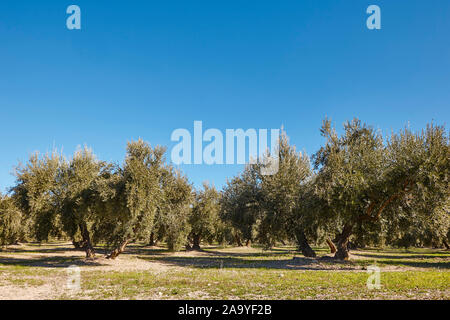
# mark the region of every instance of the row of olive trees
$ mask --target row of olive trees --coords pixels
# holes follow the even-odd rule
[[[221,192],[205,183],[202,190],[195,191],[185,176],[165,162],[163,147],[153,148],[141,140],[128,143],[126,157],[122,166],[99,161],[88,148],[78,150],[69,161],[55,152],[44,156],[33,155],[25,165],[19,165],[16,171],[17,182],[9,195],[0,198],[0,244],[12,243],[28,236],[42,242],[52,237],[70,237],[75,247],[84,248],[87,257],[94,257],[94,244],[105,242],[111,250],[107,257],[116,258],[128,244],[139,240],[154,245],[159,241],[165,241],[170,250],[199,249],[202,241],[238,244],[257,242],[268,248],[278,243],[295,243],[305,256],[313,257],[317,255],[308,243],[327,243],[338,259],[347,259],[350,240],[359,246],[385,244],[402,246],[447,244],[449,230],[449,194],[448,175],[450,167],[449,138],[444,128],[430,125],[422,132],[416,134],[406,129],[385,139],[372,128],[356,120],[346,123],[342,136],[338,135],[329,120],[325,120],[320,131],[326,140],[325,145],[311,157],[296,151],[283,131],[279,142],[278,173],[264,176],[263,164],[247,165],[242,173],[228,182]]]
[[[326,140],[325,145],[310,159],[305,155],[296,151],[283,132],[279,145],[279,172],[271,177],[262,174],[261,165],[251,165],[246,167],[243,173],[228,182],[221,198],[222,218],[232,224],[246,241],[256,240],[270,248],[277,242],[294,241],[305,256],[315,257],[315,253],[307,241],[326,242],[337,259],[348,259],[349,239],[361,246],[370,244],[411,245],[438,245],[442,243],[448,248],[447,241],[450,229],[449,206],[450,191],[449,186],[450,155],[449,138],[444,127],[430,125],[418,134],[406,129],[385,139],[378,132],[356,119],[345,124],[343,133],[340,137],[327,119],[320,130]]]
[[[11,244],[16,243],[22,238],[24,238],[25,229],[22,224],[24,221],[22,213],[18,209],[11,198],[7,196],[3,196],[0,192],[0,246],[5,246]]]
[[[17,182],[8,196],[0,196],[0,245],[6,245],[29,239],[40,241],[47,241],[51,238],[70,238],[76,248],[85,250],[87,258],[95,257],[94,245],[101,242],[106,243],[110,250],[108,257],[113,259],[123,252],[129,243],[137,241],[149,241],[152,246],[158,241],[165,241],[170,250],[179,250],[184,247],[200,249],[200,241],[230,241],[231,228],[219,220],[219,200],[220,194],[214,187],[204,184],[203,190],[195,191],[185,176],[166,163],[164,157],[165,149],[161,147],[152,148],[142,140],[128,143],[125,161],[121,166],[98,160],[88,148],[77,150],[70,160],[55,152],[43,155],[33,154],[26,164],[20,164],[16,169]]]
[[[77,151],[71,159],[67,160],[56,152],[41,156],[34,154],[25,165],[19,165],[16,171],[17,183],[11,190],[11,195],[1,201],[0,220],[15,219],[14,223],[10,222],[4,224],[11,231],[3,231],[1,238],[5,243],[16,241],[20,235],[16,229],[17,220],[19,231],[26,225],[28,234],[37,241],[44,241],[52,237],[66,236],[72,239],[75,247],[85,249],[87,257],[95,257],[94,244],[102,241],[107,243],[111,249],[108,257],[115,259],[131,241],[149,239],[151,232],[163,233],[171,250],[179,249],[184,243],[189,231],[187,224],[193,196],[192,187],[184,176],[165,163],[164,157],[165,149],[160,147],[152,148],[141,140],[128,143],[126,157],[122,167],[97,160],[94,154],[87,148]]]

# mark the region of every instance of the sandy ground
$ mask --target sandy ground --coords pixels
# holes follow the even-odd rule
[[[22,265],[38,267],[36,274],[30,274],[28,273],[18,276],[13,272],[8,272],[8,266],[0,266],[0,300],[19,300],[52,299],[59,297],[64,294],[70,297],[72,294],[68,287],[67,283],[69,275],[69,271],[68,267],[73,266],[79,267],[81,272],[95,271],[100,272],[107,272],[142,271],[156,273],[163,272],[171,267],[159,262],[142,260],[133,255],[125,254],[120,256],[115,260],[106,259],[104,255],[98,254],[95,259],[85,259],[84,252],[71,249],[70,243],[61,246],[68,248],[69,251],[51,250],[55,248],[51,248],[46,252],[41,252],[41,248],[35,246],[29,247],[21,245],[15,246],[9,246],[6,250],[0,251],[0,262],[12,263],[15,265]],[[37,285],[31,288],[22,284],[24,279],[28,280],[35,281]],[[28,251],[26,253],[22,252],[24,250]]]

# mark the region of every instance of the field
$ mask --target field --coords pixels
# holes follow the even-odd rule
[[[260,248],[207,246],[201,251],[171,253],[161,247],[150,247],[132,245],[115,261],[105,259],[99,247],[96,260],[85,260],[83,251],[75,251],[69,243],[56,242],[42,245],[30,244],[11,246],[0,251],[0,299],[446,299],[450,299],[450,251],[426,249],[368,249],[351,251],[351,261],[338,263],[327,259],[304,258],[290,247],[280,247],[265,251]],[[370,275],[367,269],[375,265],[380,268],[380,288],[368,289],[367,282]],[[76,289],[70,282],[73,276],[67,267],[77,265],[80,272],[80,288]],[[319,256],[330,256],[325,248],[315,248]]]

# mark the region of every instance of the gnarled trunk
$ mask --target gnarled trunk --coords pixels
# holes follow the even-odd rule
[[[95,252],[91,242],[89,231],[85,222],[83,222],[79,225],[83,243],[84,249],[86,253],[86,258],[94,258],[95,256]]]
[[[337,250],[335,245],[334,244],[330,239],[326,239],[326,241],[328,245],[330,248],[330,253],[336,253]]]
[[[346,224],[341,234],[339,235],[337,245],[337,250],[334,257],[337,259],[342,260],[348,260],[349,258],[348,244],[352,231],[352,227],[354,227],[350,224]]]
[[[192,249],[194,250],[198,250],[202,249],[200,247],[200,235],[194,234],[193,237],[193,244]]]
[[[306,236],[303,231],[298,231],[296,234],[298,248],[302,253],[305,257],[311,257],[315,258],[316,256],[316,254],[314,250],[308,244]]]
[[[128,239],[127,239],[123,241],[105,258],[110,259],[116,259],[119,254],[123,253],[127,244],[128,244],[130,240]]]
[[[247,247],[251,247],[251,239],[247,239],[246,244]]]

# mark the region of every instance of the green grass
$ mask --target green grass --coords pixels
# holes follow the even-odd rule
[[[195,298],[204,299],[371,299],[378,298],[395,299],[399,298],[448,299],[449,274],[433,271],[381,272],[381,289],[368,290],[366,283],[368,276],[365,272],[296,271],[298,270],[279,271],[260,269],[253,269],[227,270],[197,269],[186,271],[177,271],[155,274],[148,272],[112,272],[107,274],[94,272],[83,275],[84,290],[91,292],[89,296],[95,299],[132,299],[146,295],[168,299],[191,299]]]

